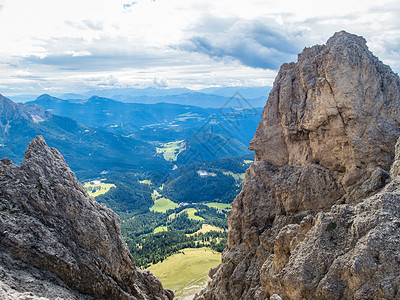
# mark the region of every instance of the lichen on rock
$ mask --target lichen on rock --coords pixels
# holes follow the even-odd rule
[[[324,44],[305,49],[298,57],[297,63],[283,64],[277,76],[250,147],[255,153],[255,162],[247,171],[243,188],[232,204],[233,208],[229,215],[229,233],[228,244],[222,255],[222,263],[213,273],[211,282],[197,299],[284,299],[398,299],[400,295],[400,259],[398,253],[400,246],[400,209],[399,168],[400,146],[395,150],[396,142],[400,135],[400,78],[368,50],[365,39],[345,32],[338,32]]]

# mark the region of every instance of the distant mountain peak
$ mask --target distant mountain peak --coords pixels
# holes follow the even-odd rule
[[[41,100],[46,99],[46,100],[50,99],[59,100],[61,99],[52,96],[48,94],[41,94],[43,95],[38,96],[36,100]]]
[[[11,100],[3,96],[0,96],[0,128],[3,127],[3,132],[7,132],[9,127],[12,123],[23,119],[36,123],[45,121],[49,118],[49,114],[44,107],[34,104],[30,105],[26,105],[19,103],[15,103]]]
[[[88,99],[86,100],[89,102],[113,102],[117,103],[117,102],[121,103],[121,102],[111,99],[108,98],[95,95],[92,96]]]

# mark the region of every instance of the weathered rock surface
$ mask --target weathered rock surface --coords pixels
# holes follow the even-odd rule
[[[298,57],[298,63],[283,64],[278,74],[250,148],[255,150],[255,162],[247,171],[242,191],[233,202],[233,208],[229,216],[229,237],[227,247],[223,253],[221,265],[210,273],[212,281],[197,299],[294,299],[400,299],[400,145],[395,146],[400,133],[400,78],[368,51],[364,38],[339,31],[324,45],[305,49]]]
[[[58,151],[47,146],[43,138],[37,137],[30,143],[25,155],[25,161],[19,166],[14,165],[9,159],[0,160],[0,299],[160,299],[173,299],[173,292],[163,289],[160,281],[147,271],[142,271],[136,268],[132,257],[120,233],[119,218],[114,212],[89,197]]]

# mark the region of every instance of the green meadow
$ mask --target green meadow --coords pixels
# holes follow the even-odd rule
[[[188,214],[188,218],[193,220],[202,221],[205,219],[203,218],[195,215],[195,211],[196,212],[198,211],[194,208],[187,208],[178,213],[178,215],[179,215],[186,212]],[[176,214],[174,212],[173,214],[169,215],[169,219],[171,220],[175,218]]]
[[[148,179],[140,181],[139,182],[139,183],[144,184],[151,186],[152,184],[151,180],[146,180]]]
[[[94,180],[89,182],[85,182],[83,186],[90,196],[95,197],[107,193],[111,188],[115,188],[116,187],[115,184],[106,183],[102,182],[106,180],[107,179],[104,179],[100,180]]]
[[[196,232],[191,234],[187,234],[187,236],[190,236],[201,233],[206,233],[212,231],[222,232],[226,230],[223,229],[212,225],[206,224],[202,224],[202,228],[197,231]]]
[[[154,202],[153,206],[151,207],[150,208],[151,211],[160,212],[166,213],[164,212],[168,211],[166,210],[173,209],[179,205],[175,203],[169,199],[166,198],[161,196],[161,195],[157,190],[153,190],[153,192],[151,196]]]
[[[166,213],[164,212],[168,211],[166,210],[173,209],[179,205],[175,203],[169,199],[162,197],[156,200],[155,199],[154,205],[151,207],[150,208],[151,211],[160,212]]]
[[[160,227],[156,227],[153,232],[154,234],[165,231],[168,231],[168,227],[166,226],[158,226]]]
[[[178,253],[171,256],[162,262],[153,265],[148,268],[153,274],[161,280],[163,287],[173,290],[177,299],[193,295],[204,287],[207,281],[209,269],[216,267],[221,261],[221,254],[208,248],[204,247],[202,248],[187,248],[182,250]]]
[[[211,207],[223,209],[231,209],[231,204],[223,203],[212,202],[208,203],[203,203],[209,207]]]
[[[167,161],[176,161],[179,154],[181,152],[186,149],[186,144],[184,140],[180,141],[172,142],[161,144],[159,148],[158,146],[155,151],[159,154],[163,154],[164,159]]]

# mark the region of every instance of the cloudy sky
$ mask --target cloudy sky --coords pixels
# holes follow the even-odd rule
[[[97,88],[150,87],[186,87],[194,89],[212,86],[259,86],[272,85],[276,73],[282,63],[296,60],[296,54],[305,47],[324,43],[335,31],[345,30],[365,37],[371,50],[396,72],[400,72],[400,0],[337,0],[333,1],[297,0],[228,0],[137,0],[133,1],[109,0],[0,0],[0,94],[79,92]]]

